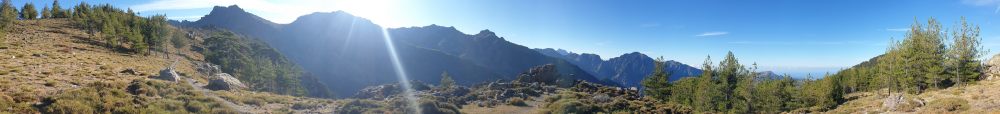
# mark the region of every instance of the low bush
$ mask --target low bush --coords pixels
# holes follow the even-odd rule
[[[969,109],[970,107],[967,100],[959,98],[942,98],[944,99],[940,99],[932,101],[925,107],[927,110],[934,111],[946,111],[950,112],[951,111],[964,111]]]

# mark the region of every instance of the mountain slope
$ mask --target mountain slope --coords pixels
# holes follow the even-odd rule
[[[548,56],[564,59],[590,72],[597,75],[595,76],[600,79],[608,79],[618,83],[626,87],[636,87],[640,86],[641,80],[652,73],[654,67],[655,67],[653,63],[654,59],[644,54],[636,52],[624,54],[618,57],[612,58],[605,61],[600,59],[599,55],[585,53],[581,54],[574,53],[559,49],[545,48],[547,49],[534,49]],[[701,70],[676,61],[669,60],[671,61],[665,61],[667,66],[662,69],[671,73],[669,80],[675,81],[685,77],[693,76],[701,74]]]
[[[397,82],[397,77],[388,50],[388,46],[381,27],[364,18],[357,17],[342,11],[304,15],[289,24],[277,24],[271,28],[272,23],[241,10],[236,5],[227,7],[217,7],[212,12],[198,21],[174,23],[181,26],[196,27],[219,27],[260,39],[277,49],[318,79],[328,84],[338,96],[348,96],[367,86]],[[410,79],[434,83],[438,82],[443,72],[451,74],[458,84],[470,85],[476,83],[500,79],[510,80],[519,72],[537,65],[554,64],[566,75],[574,75],[588,81],[597,81],[597,79],[573,65],[561,60],[544,56],[525,47],[508,42],[491,34],[467,35],[459,32],[445,33],[426,33],[432,35],[460,36],[443,40],[461,42],[460,45],[447,45],[459,49],[477,50],[483,52],[457,51],[449,50],[417,42],[413,39],[430,40],[438,37],[419,37],[394,33],[403,30],[433,30],[429,28],[405,28],[390,30],[395,48],[403,67]],[[261,27],[262,30],[242,28],[244,26]]]
[[[0,113],[55,113],[59,112],[78,113],[102,113],[106,112],[121,113],[273,113],[283,111],[290,113],[330,113],[336,104],[332,100],[290,96],[242,90],[218,91],[209,91],[202,87],[209,83],[210,76],[202,73],[197,69],[198,63],[204,63],[205,56],[192,50],[200,45],[203,37],[182,37],[191,40],[180,48],[164,46],[171,53],[153,52],[148,55],[122,53],[106,46],[103,38],[93,37],[84,30],[77,29],[70,19],[18,20],[5,36],[0,36],[0,68],[0,108]],[[173,67],[182,80],[174,81],[157,80],[159,71],[169,66]],[[290,108],[294,104],[307,104],[316,106],[297,109]],[[258,101],[253,103],[247,99],[254,99]],[[192,31],[181,29],[174,29],[180,31]]]

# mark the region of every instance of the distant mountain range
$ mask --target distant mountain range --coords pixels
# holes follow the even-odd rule
[[[264,41],[275,48],[326,84],[339,96],[348,96],[367,86],[371,86],[398,81],[390,56],[382,28],[368,20],[340,11],[305,15],[288,24],[277,24],[247,12],[235,5],[226,7],[217,6],[209,14],[194,22],[183,22],[171,21],[175,26],[186,27],[214,27],[226,29]],[[517,74],[536,66],[551,64],[555,65],[558,72],[571,78],[597,82],[601,82],[593,74],[564,59],[547,56],[529,48],[509,42],[486,29],[476,34],[464,34],[453,27],[431,26],[388,29],[388,33],[409,79],[434,83],[438,83],[443,72],[448,72],[458,84],[468,85],[501,79],[512,80]],[[606,84],[617,85],[612,82],[602,82]]]
[[[546,49],[534,49],[537,51],[548,56],[554,57],[566,60],[576,65],[585,70],[589,73],[596,74],[597,78],[604,80],[610,80],[620,84],[624,87],[636,87],[641,86],[641,80],[652,73],[655,67],[654,62],[653,64],[654,59],[644,54],[637,52],[627,53],[618,57],[611,58],[607,60],[602,60],[600,56],[595,54],[583,53],[579,54],[560,49],[544,48]],[[668,60],[663,70],[671,73],[669,80],[674,81],[678,80],[684,77],[695,76],[701,75],[701,70],[679,62],[671,60]]]

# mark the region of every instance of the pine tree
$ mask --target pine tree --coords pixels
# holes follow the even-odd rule
[[[442,77],[440,81],[440,84],[441,88],[445,89],[449,89],[455,86],[455,82],[452,78],[447,72],[443,72],[441,75]]]
[[[733,94],[739,79],[741,75],[745,75],[746,70],[738,61],[734,54],[730,50],[726,56],[719,64],[718,73],[718,77],[720,89],[723,100],[719,101],[718,108],[719,110],[732,109],[732,104],[735,98]]]
[[[670,73],[664,70],[665,65],[665,61],[662,56],[654,60],[654,66],[653,73],[649,76],[642,80],[643,91],[644,95],[649,96],[661,100],[666,100],[670,95],[670,91],[669,86],[670,88],[669,77]]]
[[[686,77],[675,81],[670,87],[669,85],[670,94],[669,99],[666,101],[687,106],[693,106],[694,101],[695,97],[695,91],[699,91],[698,86],[699,78],[691,77]]]
[[[905,75],[912,87],[906,87],[907,91],[912,92],[919,92],[924,89],[933,87],[935,88],[939,87],[938,84],[946,78],[942,74],[944,73],[944,69],[941,64],[944,62],[944,53],[943,34],[941,26],[934,18],[928,20],[926,27],[916,22],[907,34],[907,38],[902,43],[901,51],[903,51],[902,56],[907,64],[903,67],[909,70]]]
[[[60,6],[58,0],[54,0],[52,6],[51,12],[52,18],[66,18],[68,17],[64,17],[63,10]]]
[[[755,112],[754,108],[754,102],[756,102],[754,98],[755,81],[757,80],[756,63],[754,63],[750,71],[746,70],[740,71],[736,73],[736,77],[738,77],[735,89],[733,91],[733,97],[735,101],[733,101],[733,107],[731,112],[736,113],[748,113]]]
[[[36,19],[38,15],[37,11],[32,3],[26,3],[22,8],[21,13],[21,17],[26,20],[32,20]]]
[[[52,14],[51,15],[51,10],[47,7],[49,6],[44,6],[41,12],[41,15],[40,19],[46,19],[51,18]]]
[[[698,79],[698,86],[695,92],[695,96],[693,106],[696,111],[703,112],[717,112],[720,107],[718,105],[724,98],[721,91],[722,87],[715,82],[717,82],[714,69],[712,67],[711,59],[710,56],[706,58],[705,62],[702,67],[702,75]]]
[[[17,18],[17,12],[15,8],[13,6],[10,0],[2,0],[2,3],[0,3],[0,37],[4,37],[7,30],[9,27],[13,26],[14,22]]]
[[[975,25],[970,25],[966,20],[963,16],[960,23],[952,33],[951,38],[953,40],[952,44],[947,53],[947,60],[946,64],[952,77],[949,79],[960,85],[966,82],[975,81],[981,75],[980,71],[982,67],[979,60],[976,59],[983,55],[982,48],[983,48],[980,44],[981,38],[979,34],[979,27]]]

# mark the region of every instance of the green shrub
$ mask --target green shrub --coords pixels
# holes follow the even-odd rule
[[[527,106],[527,105],[524,100],[524,99],[517,97],[519,98],[514,98],[508,99],[508,105],[521,106]]]
[[[460,112],[456,106],[452,104],[444,102],[438,102],[433,100],[425,99],[420,99],[419,103],[418,105],[421,110],[420,111],[425,114],[456,114],[460,113]]]
[[[118,83],[96,82],[82,88],[65,92],[46,98],[46,102],[51,100],[52,104],[40,107],[44,113],[95,113],[99,112],[122,113],[216,113],[236,112],[235,110],[224,106],[220,103],[198,92],[194,91],[192,87],[181,84],[171,84],[158,80],[145,80],[139,79],[134,80],[130,83]]]
[[[385,106],[378,102],[370,100],[362,99],[360,100],[350,100],[345,102],[342,106],[338,107],[335,113],[348,114],[370,113],[377,112],[381,112],[385,111]]]
[[[943,98],[945,99],[940,99],[932,101],[925,107],[927,110],[936,111],[964,111],[969,109],[970,107],[967,100],[959,98]]]
[[[549,113],[560,114],[577,113],[581,113],[594,112],[594,107],[583,103],[575,99],[561,99],[551,104],[549,104],[545,107],[546,109]]]

